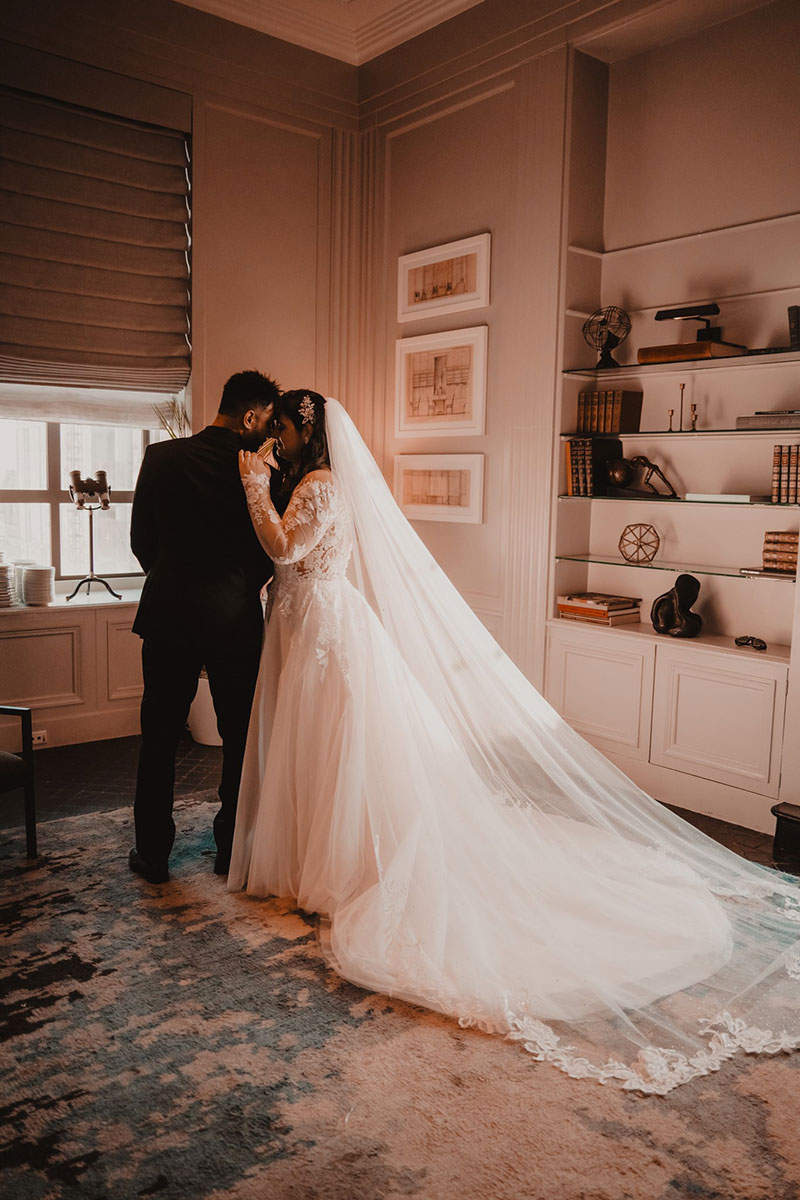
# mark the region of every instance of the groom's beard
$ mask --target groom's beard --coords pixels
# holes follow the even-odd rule
[[[248,432],[244,431],[239,434],[242,449],[250,451],[256,451],[261,446],[268,436],[266,432]]]

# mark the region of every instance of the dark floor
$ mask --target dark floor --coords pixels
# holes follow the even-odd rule
[[[105,811],[132,805],[140,739],[136,736],[39,750],[36,755],[37,814],[39,823],[84,813]],[[176,764],[176,796],[217,788],[221,765],[221,749],[196,744],[187,732],[178,749]],[[687,811],[675,809],[682,817],[724,845],[751,861],[787,869],[788,863],[773,864],[771,836]],[[22,825],[22,793],[4,796],[0,809],[0,830],[12,830]]]
[[[35,754],[37,820],[41,822],[92,812],[106,811],[133,805],[140,738],[133,736],[37,750]],[[196,744],[187,732],[179,745],[176,760],[176,796],[184,795],[219,786],[222,749]],[[22,824],[22,793],[2,797],[0,808],[0,829],[7,829]]]

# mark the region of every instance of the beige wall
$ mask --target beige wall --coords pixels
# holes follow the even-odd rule
[[[798,122],[800,118],[800,7],[795,0],[784,0],[683,40],[613,65],[610,74],[608,154],[605,221],[606,250],[797,212],[800,207],[800,155],[798,151]]]
[[[195,292],[194,322],[201,362],[194,355],[195,369],[201,369],[208,403],[218,396],[225,381],[234,371],[252,367],[271,373],[284,387],[325,385],[327,329],[320,327],[319,310],[328,291],[328,266],[318,249],[329,221],[329,137],[316,131],[278,125],[263,116],[247,115],[210,103],[203,103],[193,213]]]

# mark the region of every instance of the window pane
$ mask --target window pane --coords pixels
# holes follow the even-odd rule
[[[0,504],[0,549],[4,554],[7,561],[28,559],[43,565],[51,565],[50,510],[48,504],[22,503],[11,504]]]
[[[129,548],[131,503],[116,505],[112,504],[110,510],[95,510],[94,515],[94,546],[96,574],[140,574],[142,570]],[[61,562],[63,575],[86,575],[89,571],[89,519],[87,510],[79,511],[72,505],[61,505]]]
[[[64,424],[60,426],[61,442],[61,469],[65,488],[69,487],[69,471],[78,469],[84,479],[94,477],[97,470],[106,470],[113,500],[114,491],[130,491],[134,488],[142,457],[142,430],[121,426],[101,425]]]
[[[0,489],[20,490],[25,489],[47,489],[46,422],[2,419],[0,423]]]

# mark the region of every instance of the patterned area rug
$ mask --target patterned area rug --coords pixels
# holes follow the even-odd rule
[[[800,1144],[797,1137],[800,1056],[740,1060],[663,1098],[636,1098],[617,1090],[571,1080],[502,1040],[465,1030],[436,1015],[357,990],[328,971],[318,948],[313,920],[281,904],[230,896],[212,870],[210,792],[181,802],[171,883],[154,888],[127,871],[126,856],[132,841],[132,814],[125,810],[46,823],[39,828],[43,859],[26,867],[18,831],[2,851],[4,1060],[0,1152],[0,1194],[15,1200],[173,1198],[208,1200],[600,1200],[795,1200],[800,1194]]]

